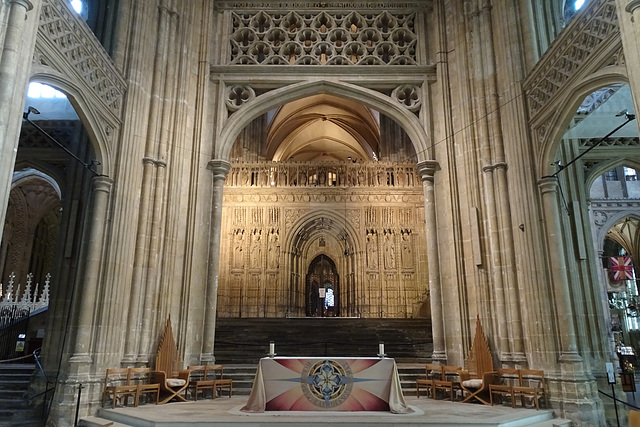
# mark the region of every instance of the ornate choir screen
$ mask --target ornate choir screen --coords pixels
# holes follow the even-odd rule
[[[222,317],[285,317],[324,316],[397,318],[418,317],[428,305],[428,296],[423,192],[421,182],[413,164],[389,162],[354,163],[255,162],[234,164],[227,177],[224,193],[220,275],[218,297],[218,315]],[[333,297],[333,307],[328,306],[328,297]]]

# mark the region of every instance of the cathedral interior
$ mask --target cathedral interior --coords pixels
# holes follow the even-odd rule
[[[608,389],[606,363],[622,370],[623,354],[633,363],[640,348],[640,295],[634,265],[640,258],[640,139],[635,113],[640,97],[640,3],[636,0],[506,2],[483,0],[367,1],[97,0],[11,0],[0,4],[0,134],[0,216],[0,360],[40,353],[45,371],[53,381],[46,424],[68,426],[74,415],[77,383],[85,385],[80,415],[96,414],[106,367],[152,366],[164,324],[170,319],[183,365],[225,360],[217,355],[216,323],[242,319],[278,319],[283,330],[311,317],[318,322],[381,319],[428,320],[431,349],[418,360],[465,366],[477,319],[481,319],[497,367],[545,369],[551,409],[577,426],[614,425],[614,403],[597,392]],[[11,324],[18,313],[33,315],[19,348]],[[37,393],[52,385],[36,379],[31,386]]]

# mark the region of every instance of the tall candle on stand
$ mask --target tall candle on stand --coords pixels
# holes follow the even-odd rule
[[[275,353],[275,344],[272,340],[270,343],[270,349],[269,353],[270,355],[274,355]]]
[[[381,342],[379,344],[379,354],[380,356],[384,355],[384,344],[385,343]]]

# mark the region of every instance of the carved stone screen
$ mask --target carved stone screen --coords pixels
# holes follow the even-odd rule
[[[233,13],[233,32],[231,36],[231,64],[298,65],[416,65],[416,52],[417,38],[414,28],[415,13],[405,14],[395,14],[388,12],[362,14],[357,12],[341,13],[269,13],[262,11],[255,13]]]

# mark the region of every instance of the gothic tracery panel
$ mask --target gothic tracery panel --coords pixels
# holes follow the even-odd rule
[[[255,65],[259,64],[268,65],[416,65],[417,36],[414,27],[415,13],[405,14],[391,13],[387,11],[375,14],[361,14],[357,12],[343,13],[331,13],[323,11],[318,13],[298,13],[293,11],[283,14],[260,11],[256,13],[245,13],[233,12],[233,30],[230,41],[231,47],[231,65]],[[406,99],[410,104],[413,100]]]

